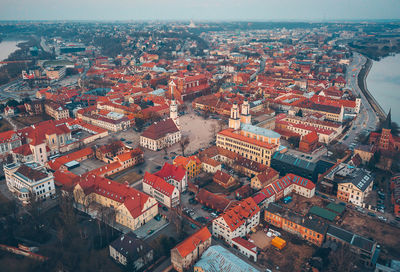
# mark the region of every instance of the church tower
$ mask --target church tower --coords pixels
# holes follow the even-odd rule
[[[234,103],[231,109],[231,114],[229,120],[229,128],[234,128],[232,129],[236,130],[240,129],[240,122],[241,124],[240,117],[239,108],[237,102],[234,102]]]
[[[169,86],[171,90],[171,94],[170,111],[170,117],[174,122],[179,129],[180,129],[178,113],[178,106],[175,99],[174,94],[174,90],[176,86],[174,82],[171,80],[169,84]]]
[[[388,113],[387,117],[384,122],[382,126],[382,132],[379,141],[379,149],[386,150],[390,149],[389,148],[391,135],[391,108]]]
[[[250,111],[250,107],[247,99],[245,99],[242,105],[241,114],[241,122],[245,124],[251,124],[251,118]]]

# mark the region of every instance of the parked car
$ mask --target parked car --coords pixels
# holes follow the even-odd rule
[[[384,222],[387,222],[387,218],[386,218],[382,216],[378,216],[378,219]]]

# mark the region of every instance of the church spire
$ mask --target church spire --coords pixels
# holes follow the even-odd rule
[[[387,116],[383,124],[382,128],[387,129],[389,129],[390,131],[391,127],[391,110],[390,108]]]
[[[178,128],[180,128],[178,114],[178,108],[177,104],[175,100],[174,93],[174,88],[176,87],[175,83],[171,80],[169,84],[171,90],[171,94],[170,111],[170,117],[174,122]]]

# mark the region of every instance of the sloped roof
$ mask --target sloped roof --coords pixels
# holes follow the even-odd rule
[[[226,173],[219,170],[217,170],[213,177],[213,179],[215,179],[225,184],[227,184],[232,177],[232,176]]]
[[[130,256],[131,257],[133,261],[135,261],[145,254],[146,254],[152,249],[145,242],[137,238],[137,237],[133,232],[129,232],[129,233],[121,235],[120,237],[113,241],[110,245],[112,247],[118,252],[124,256],[126,257]],[[140,253],[141,250],[144,253]]]
[[[22,164],[16,171],[16,172],[33,181],[38,181],[48,177],[48,174],[38,170],[32,168],[24,164]]]
[[[133,218],[139,217],[144,211],[144,206],[147,201],[151,197],[144,193],[134,188],[116,182],[100,176],[90,174],[83,177],[79,183],[86,195],[93,193],[95,193],[125,205],[125,206],[131,214]]]
[[[331,211],[317,206],[314,206],[310,208],[309,213],[312,214],[316,215],[322,218],[326,219],[330,221],[332,221],[339,215]]]
[[[173,179],[180,182],[182,181],[186,174],[186,170],[183,167],[170,164],[167,162],[165,162],[162,168],[157,172],[153,174],[165,180]]]
[[[258,206],[254,201],[253,198],[249,197],[239,202],[239,203],[219,217],[218,218],[222,217],[230,229],[232,231],[233,231],[243,224],[244,224],[246,219],[252,217],[256,214],[260,212],[260,208]]]
[[[274,169],[270,167],[268,167],[268,168],[259,174],[258,173],[257,177],[260,182],[262,186],[266,186],[268,184],[272,181],[274,177],[279,177],[279,173]]]
[[[208,248],[203,254],[201,258],[194,266],[200,268],[204,271],[213,271],[236,272],[258,272],[259,270],[253,267],[230,252],[226,249],[219,245],[215,245]]]
[[[155,140],[158,139],[165,137],[167,134],[171,133],[175,133],[179,131],[179,130],[176,125],[172,119],[168,118],[169,119],[162,120],[149,126],[142,134],[141,136]]]
[[[167,182],[163,179],[157,176],[146,171],[144,176],[143,179],[143,183],[145,183],[149,185],[158,191],[170,197],[172,196],[173,192],[175,189],[175,187]]]
[[[186,239],[175,247],[181,256],[183,258],[184,258],[189,254],[195,250],[199,244],[203,243],[207,240],[211,238],[211,234],[207,227],[204,227]]]

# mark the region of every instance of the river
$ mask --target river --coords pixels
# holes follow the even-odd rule
[[[5,60],[10,54],[19,49],[20,48],[16,45],[24,41],[6,40],[4,40],[0,42],[0,61]]]
[[[368,90],[371,94],[375,98],[386,113],[387,113],[391,107],[392,115],[392,120],[400,124],[400,54],[395,55],[386,57],[379,61],[374,61],[366,80]]]

